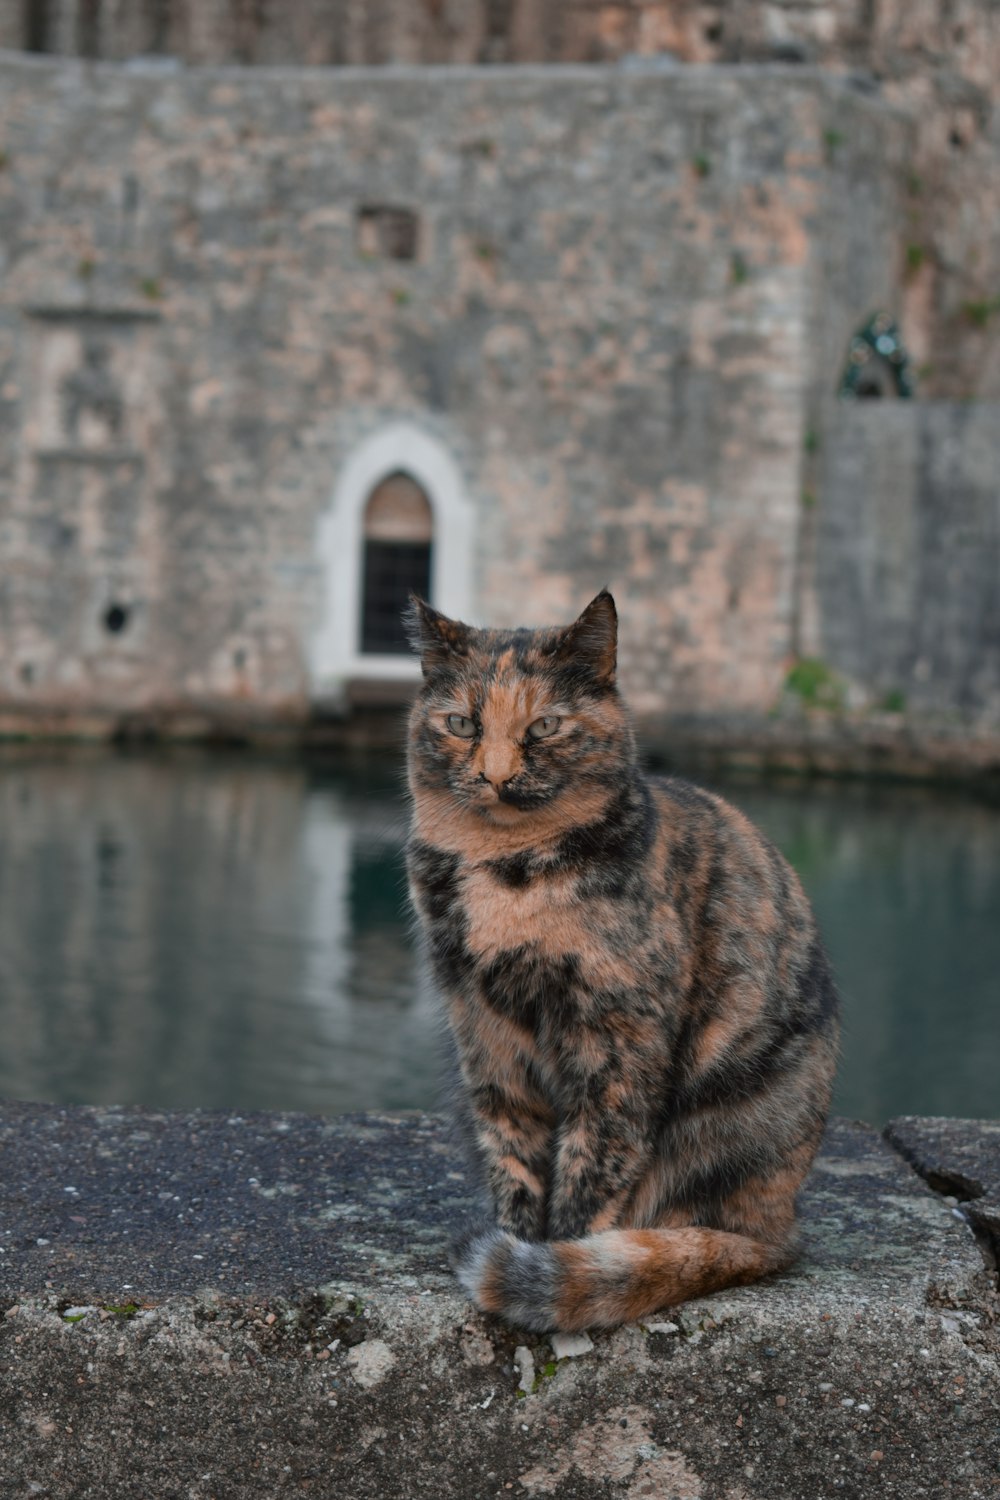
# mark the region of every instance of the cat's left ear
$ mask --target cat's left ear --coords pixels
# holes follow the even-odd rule
[[[610,685],[614,682],[617,662],[617,613],[614,600],[608,589],[603,589],[586,607],[575,622],[563,631],[557,650],[557,657],[586,665],[601,684]]]
[[[456,657],[467,656],[470,632],[470,627],[459,621],[452,620],[435,609],[424,600],[414,595],[410,600],[410,605],[404,617],[404,625],[411,645],[420,658],[425,677],[435,668],[448,665]]]

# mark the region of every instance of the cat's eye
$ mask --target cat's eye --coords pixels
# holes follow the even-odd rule
[[[527,733],[528,737],[536,740],[548,738],[558,730],[561,720],[556,716],[547,716],[534,721],[528,726]]]
[[[472,738],[476,732],[476,727],[473,719],[457,714],[452,714],[447,717],[446,724],[451,733],[462,738]]]

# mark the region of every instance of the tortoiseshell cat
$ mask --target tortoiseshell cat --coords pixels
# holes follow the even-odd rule
[[[795,1196],[816,1152],[828,1107],[837,1046],[836,996],[810,907],[790,866],[741,814],[719,798],[677,779],[647,777],[639,768],[628,715],[615,685],[617,621],[612,595],[603,590],[569,628],[480,631],[414,601],[410,624],[425,676],[410,722],[409,772],[414,814],[408,856],[411,891],[448,1011],[458,1067],[458,1116],[490,1203],[493,1226],[470,1239],[459,1253],[458,1276],[478,1306],[524,1328],[574,1330],[635,1320],[665,1305],[766,1275],[794,1259]]]

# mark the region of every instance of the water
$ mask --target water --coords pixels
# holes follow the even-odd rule
[[[56,1102],[140,1103],[152,1106],[293,1109],[330,1113],[367,1108],[433,1107],[437,1101],[437,1036],[432,995],[420,972],[406,912],[402,852],[405,821],[395,765],[336,767],[179,752],[143,756],[35,750],[0,759],[0,1096]],[[960,795],[881,785],[737,782],[717,786],[761,825],[796,865],[816,906],[844,997],[846,1034],[836,1109],[877,1124],[900,1112],[1000,1116],[1000,810]]]

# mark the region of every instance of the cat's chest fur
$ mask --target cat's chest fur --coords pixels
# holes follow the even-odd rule
[[[470,864],[456,872],[457,902],[462,915],[464,970],[450,1016],[464,1051],[481,1059],[473,1071],[509,1084],[530,1060],[536,1088],[556,1109],[567,1088],[578,1092],[581,1079],[608,1066],[608,1036],[640,1002],[644,988],[628,939],[630,927],[626,910],[593,893],[585,875],[560,868],[526,873],[504,861],[490,865]]]
[[[480,963],[494,961],[511,950],[528,948],[541,955],[557,957],[578,953],[586,940],[587,918],[591,905],[582,895],[580,878],[574,873],[560,870],[530,874],[523,861],[499,860],[475,864],[463,864],[458,871],[458,896],[466,918],[466,940],[470,953]]]
[[[630,993],[642,988],[648,966],[649,902],[633,891],[626,897],[610,894],[592,869],[575,867],[557,854],[522,849],[516,853],[478,851],[475,859],[418,842],[411,846],[410,876],[414,895],[426,925],[439,976],[449,989],[461,988],[469,999],[470,991],[491,1008],[524,1013],[525,1020],[541,1006],[549,1018],[587,1011],[601,997],[605,1003],[614,995],[620,1005]]]

